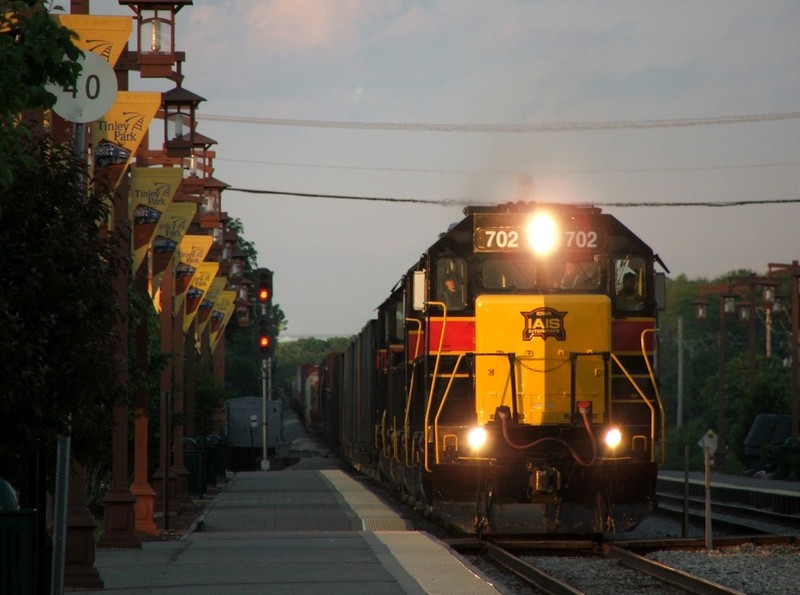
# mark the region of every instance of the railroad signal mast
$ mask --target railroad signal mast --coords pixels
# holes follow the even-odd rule
[[[272,356],[274,348],[275,329],[272,314],[273,282],[273,272],[265,268],[260,268],[255,271],[255,281],[257,285],[256,301],[257,343],[258,350],[262,358],[266,359]]]
[[[272,362],[274,351],[276,334],[274,325],[272,304],[273,296],[273,272],[265,268],[258,268],[254,274],[254,281],[257,286],[255,311],[256,309],[256,336],[258,352],[262,360],[261,370],[262,390],[262,455],[261,466],[262,470],[268,470],[270,466],[268,458],[268,426],[267,401],[271,400],[272,390],[271,384]]]

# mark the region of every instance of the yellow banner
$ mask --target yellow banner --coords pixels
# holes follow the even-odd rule
[[[215,350],[220,338],[224,336],[225,329],[234,312],[235,312],[237,292],[232,290],[225,290],[220,297],[215,303],[211,314],[209,323],[210,347],[212,354]]]
[[[186,303],[183,326],[184,334],[188,331],[197,313],[200,303],[210,288],[219,268],[219,262],[202,262],[198,266],[186,295]]]
[[[197,319],[196,329],[198,337],[202,338],[203,333],[208,324],[215,304],[220,297],[227,283],[227,277],[221,276],[216,276],[212,282],[211,286],[199,306],[196,319]]]
[[[213,243],[213,236],[207,235],[186,235],[180,243],[176,257],[175,274],[174,313],[179,313],[187,292],[200,265],[205,259]]]
[[[132,223],[132,270],[135,274],[144,261],[155,233],[159,221],[166,210],[172,202],[183,176],[183,171],[179,168],[157,168],[133,167],[131,171],[129,193],[129,217]]]
[[[133,16],[107,16],[70,14],[68,15],[58,15],[54,17],[59,24],[77,33],[79,37],[73,41],[74,45],[85,52],[91,52],[99,55],[106,59],[113,68],[129,40],[132,30]]]
[[[91,124],[91,143],[93,148],[94,168],[116,165],[127,165],[140,145],[161,104],[161,93],[147,92],[118,91],[116,101],[102,119]],[[120,180],[113,180],[115,189]],[[122,174],[126,171],[123,167]]]
[[[154,296],[160,287],[163,276],[174,254],[177,250],[195,215],[197,204],[190,202],[173,202],[159,220],[152,244],[153,255],[152,260],[152,273],[151,296]]]

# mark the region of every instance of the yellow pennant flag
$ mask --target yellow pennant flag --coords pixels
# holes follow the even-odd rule
[[[201,302],[198,309],[197,316],[197,333],[198,337],[202,337],[203,332],[208,325],[214,305],[220,298],[227,283],[227,277],[222,276],[218,276],[214,278],[211,286]]]
[[[159,220],[172,202],[183,176],[183,171],[179,168],[159,168],[133,167],[131,171],[129,194],[129,217],[132,223],[132,271],[134,275],[144,261],[156,231]]]
[[[155,236],[152,243],[152,273],[151,296],[154,296],[160,287],[163,276],[176,251],[187,231],[195,215],[197,204],[190,202],[173,202],[161,217],[156,228]]]
[[[58,15],[54,17],[59,24],[77,33],[79,38],[73,41],[74,45],[85,52],[91,52],[99,55],[106,59],[112,67],[116,65],[118,59],[126,45],[131,34],[133,20],[133,16],[108,16],[70,14],[66,15]]]
[[[186,303],[183,326],[184,334],[188,331],[197,313],[200,303],[207,292],[210,288],[219,268],[219,262],[202,262],[198,267],[186,295]]]
[[[207,235],[186,235],[181,241],[177,251],[175,265],[174,314],[179,312],[185,298],[186,294],[201,263],[203,263],[213,243],[213,236]]]
[[[115,189],[126,168],[142,141],[161,104],[161,93],[147,92],[118,91],[116,101],[102,119],[91,124],[91,142],[93,147],[94,167],[101,168],[116,165],[124,165],[118,179],[112,181]]]
[[[236,303],[237,292],[233,290],[224,290],[219,298],[215,303],[211,313],[209,323],[210,345],[211,352],[212,354],[215,350],[220,338],[224,336],[225,329],[235,310]]]

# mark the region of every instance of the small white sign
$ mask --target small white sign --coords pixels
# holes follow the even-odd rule
[[[112,67],[105,59],[98,55],[87,51],[80,61],[82,69],[74,88],[62,88],[53,84],[47,84],[46,89],[58,98],[53,109],[58,115],[68,121],[78,123],[88,123],[102,118],[115,102],[118,88],[116,76]]]
[[[698,446],[705,450],[707,448],[709,452],[714,453],[716,452],[718,444],[718,437],[716,433],[710,428],[698,442]]]

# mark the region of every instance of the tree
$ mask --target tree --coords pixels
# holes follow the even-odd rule
[[[330,352],[344,351],[352,338],[342,337],[326,339],[308,338],[295,341],[288,341],[279,343],[276,359],[277,363],[275,374],[275,385],[277,389],[277,394],[275,398],[280,398],[287,402],[293,397],[294,383],[300,366],[306,364],[319,364]]]
[[[688,280],[683,274],[667,282],[667,309],[660,315],[659,324],[660,374],[661,390],[667,416],[669,466],[682,466],[682,444],[689,444],[694,463],[700,463],[699,449],[693,446],[708,428],[716,428],[719,368],[719,294],[708,294],[710,316],[705,323],[698,323],[695,319],[693,302],[700,296],[701,285],[724,286],[729,278],[747,278],[752,271],[738,269],[709,282],[704,279]],[[743,441],[757,413],[785,413],[789,407],[789,368],[783,363],[788,357],[787,330],[781,327],[785,315],[773,316],[772,357],[757,355],[755,385],[751,391],[748,372],[749,350],[746,326],[730,321],[726,326],[726,342],[725,433],[732,469],[743,453]],[[677,353],[680,348],[684,353],[684,377],[683,430],[674,430],[677,405]],[[764,325],[756,322],[757,354],[764,354],[766,341]],[[683,319],[683,342],[678,345],[677,324],[679,318]]]
[[[63,87],[73,85],[81,68],[76,61],[83,53],[73,45],[71,38],[75,35],[59,25],[47,14],[43,0],[29,1],[5,1],[0,11],[0,113],[0,191],[8,190],[13,181],[14,171],[26,165],[32,165],[28,155],[18,150],[20,142],[24,139],[30,140],[31,128],[19,125],[20,115],[28,110],[53,107],[56,97],[45,89],[46,84],[55,83]]]
[[[80,54],[72,45],[67,30],[57,26],[42,9],[42,2],[9,2],[0,13],[0,175],[0,268],[3,278],[0,288],[0,468],[7,477],[25,475],[24,467],[32,456],[54,450],[57,435],[73,434],[73,455],[83,463],[101,457],[109,442],[113,407],[124,391],[117,381],[116,342],[113,330],[118,317],[112,285],[117,265],[110,241],[102,236],[96,223],[108,217],[105,197],[94,192],[85,178],[88,164],[75,156],[71,144],[57,144],[35,123],[20,116],[24,110],[51,106],[55,98],[43,89],[44,83],[74,84],[78,67],[73,60]]]
[[[87,165],[74,157],[70,145],[54,146],[48,137],[37,134],[18,147],[32,161],[28,167],[13,168],[13,185],[2,195],[3,211],[0,217],[0,267],[4,278],[0,290],[0,430],[4,450],[15,451],[21,444],[48,445],[60,434],[72,433],[81,439],[75,446],[77,456],[106,446],[111,409],[122,388],[115,385],[116,340],[113,331],[117,313],[112,286],[115,263],[111,243],[100,234],[96,223],[108,214],[103,197],[85,190],[79,174]]]

